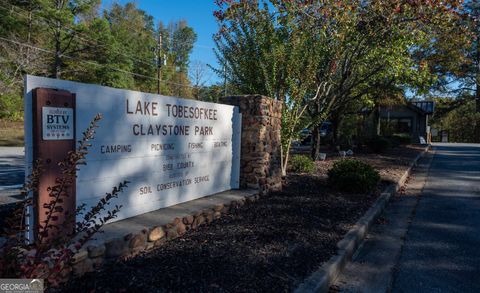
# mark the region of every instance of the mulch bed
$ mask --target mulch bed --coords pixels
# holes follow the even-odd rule
[[[109,265],[99,272],[91,273],[72,281],[62,289],[66,292],[239,292],[282,292],[291,291],[323,263],[336,253],[336,244],[351,227],[370,207],[386,184],[382,183],[372,195],[343,193],[330,189],[321,173],[317,176],[293,175],[288,177],[283,191],[264,196],[254,203],[248,203],[226,216],[194,231],[190,231],[180,238],[167,242],[161,247],[132,259]],[[403,161],[399,167],[394,161],[387,161],[386,166],[405,170],[405,159],[410,158],[418,153],[417,149],[403,150]]]
[[[403,174],[412,161],[424,148],[423,146],[415,145],[408,145],[408,146],[393,148],[389,149],[381,154],[364,153],[357,151],[352,158],[363,161],[371,165],[378,170],[382,178],[382,180],[387,181],[392,183],[397,181]],[[327,177],[327,171],[333,166],[334,162],[340,159],[336,153],[331,152],[327,154],[327,160],[322,162],[317,162],[318,175],[325,178]]]

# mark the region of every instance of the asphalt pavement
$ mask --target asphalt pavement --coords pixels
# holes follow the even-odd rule
[[[19,194],[19,190],[22,186],[24,182],[25,174],[24,149],[23,147],[0,147],[0,204],[10,203],[17,200],[16,196]]]
[[[391,292],[480,292],[480,145],[458,144],[437,144],[435,148],[435,155],[430,168],[430,172],[412,222],[406,236],[405,243],[393,276]]]
[[[388,207],[380,220],[371,229],[365,241],[345,270],[332,287],[333,291],[348,292],[480,292],[480,144],[435,144],[429,158],[425,158],[413,175],[405,195],[395,197]]]

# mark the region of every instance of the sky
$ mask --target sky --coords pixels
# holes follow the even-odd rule
[[[163,0],[103,0],[103,6],[108,9],[112,3],[116,2],[124,5],[125,3],[132,2],[136,3],[138,7],[154,17],[156,23],[160,20],[167,25],[170,21],[186,20],[189,26],[191,26],[197,34],[197,41],[190,58],[191,61],[198,60],[204,63],[216,66],[217,64],[216,58],[213,52],[214,44],[212,37],[217,30],[217,24],[213,15],[213,11],[217,8],[213,0],[185,0],[181,1]],[[221,80],[213,74],[207,84],[215,83]]]

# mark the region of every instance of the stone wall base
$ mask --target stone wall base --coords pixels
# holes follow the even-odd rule
[[[73,267],[71,272],[66,272],[66,277],[71,276],[78,277],[86,273],[98,270],[106,263],[131,258],[142,252],[151,250],[163,244],[167,241],[172,240],[181,236],[190,230],[194,230],[201,226],[206,225],[241,206],[248,202],[256,201],[260,196],[258,191],[254,190],[240,190],[238,191],[229,191],[159,210],[151,213],[163,213],[166,215],[172,215],[168,223],[163,223],[166,216],[160,217],[149,217],[147,218],[160,219],[159,222],[151,221],[145,221],[143,215],[137,217],[142,217],[141,222],[146,227],[138,231],[135,227],[136,217],[127,219],[104,226],[105,233],[100,234],[97,236],[102,238],[88,243],[73,256]],[[120,233],[114,236],[110,235],[117,228],[108,225],[126,227],[132,227],[132,230]],[[196,202],[201,203],[196,210]],[[211,202],[211,205],[205,204],[205,202]]]

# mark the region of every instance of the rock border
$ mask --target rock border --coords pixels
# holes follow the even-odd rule
[[[364,215],[355,224],[345,235],[342,240],[337,243],[337,254],[333,256],[317,270],[304,280],[294,291],[295,293],[316,292],[328,292],[331,285],[342,272],[345,267],[361,244],[375,220],[383,211],[386,206],[393,195],[403,187],[413,168],[417,164],[418,160],[424,156],[429,150],[432,145],[428,145],[421,153],[416,156],[398,182],[389,186],[382,192],[380,196]]]
[[[167,241],[175,239],[181,236],[190,230],[194,230],[201,226],[209,224],[214,221],[231,212],[248,202],[254,202],[260,198],[260,192],[252,189],[249,193],[229,202],[211,205],[207,208],[202,208],[183,217],[178,217],[172,218],[171,222],[164,225],[157,225],[137,231],[132,231],[118,237],[88,243],[82,248],[75,253],[72,259],[72,269],[73,277],[79,277],[89,272],[93,272],[100,269],[104,264],[131,258],[142,252],[148,251],[163,244]]]

